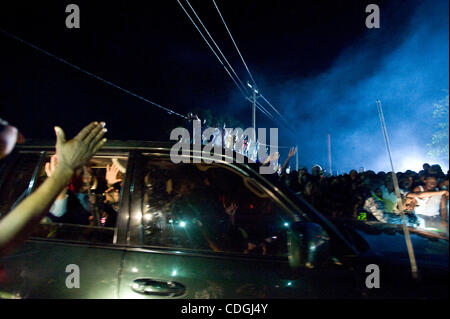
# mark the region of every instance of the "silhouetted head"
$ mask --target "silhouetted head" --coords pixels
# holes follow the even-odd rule
[[[6,121],[0,118],[0,159],[5,157],[13,150],[16,143],[23,143],[24,139],[23,135],[19,132],[17,128],[11,125]]]
[[[317,164],[313,166],[312,169],[312,176],[317,177],[315,176],[320,176],[322,172],[322,168],[318,165]]]

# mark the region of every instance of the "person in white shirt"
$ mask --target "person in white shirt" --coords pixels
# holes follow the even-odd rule
[[[449,194],[447,190],[439,191],[437,187],[437,178],[433,175],[425,175],[424,186],[418,186],[414,188],[413,192],[406,195],[409,197],[414,197],[417,201],[417,205],[414,210],[415,213],[421,222],[420,227],[437,229],[448,234],[447,207],[447,203]]]

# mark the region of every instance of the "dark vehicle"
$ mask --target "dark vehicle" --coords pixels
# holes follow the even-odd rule
[[[412,279],[405,241],[400,226],[357,222],[331,222],[269,175],[260,175],[256,164],[227,163],[224,156],[220,162],[204,163],[195,151],[181,156],[185,161],[175,164],[170,157],[171,145],[164,143],[110,141],[88,164],[89,176],[85,178],[90,204],[84,207],[91,215],[88,225],[45,218],[27,243],[0,261],[0,297],[5,298],[306,298],[448,298],[448,238],[411,229],[411,236],[420,273],[419,279]],[[53,144],[32,141],[17,148],[13,154],[0,165],[0,214],[5,215],[22,199],[29,195],[46,177],[44,166],[54,152]],[[106,182],[105,173],[114,162],[120,169],[119,182],[112,187]],[[117,197],[109,195],[112,190]]]

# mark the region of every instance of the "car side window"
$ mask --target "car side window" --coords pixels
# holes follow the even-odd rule
[[[92,242],[113,243],[114,234],[120,205],[121,191],[126,172],[128,157],[124,156],[99,155],[94,157],[84,166],[76,171],[69,184],[57,198],[50,208],[48,213],[34,233],[34,237]],[[52,174],[53,168],[54,155],[49,154],[39,175],[38,183],[42,183],[46,178]]]
[[[243,176],[232,170],[223,166],[200,164],[176,164],[158,159],[148,159],[144,178],[145,188],[142,219],[145,245],[247,254],[281,256],[287,256],[287,248],[286,231],[293,218],[279,207],[277,203],[264,192],[247,182]]]
[[[41,222],[34,230],[31,237],[39,238],[76,241],[80,242],[113,243],[116,227],[116,223],[119,212],[122,184],[125,177],[128,158],[126,155],[115,156],[107,155],[97,155],[90,160],[88,164],[77,170],[67,186],[58,196]],[[36,190],[53,172],[57,164],[54,152],[47,152],[45,158],[38,166],[40,154],[28,154],[24,157],[20,157],[17,163],[6,177],[5,182],[0,193],[0,198],[7,200],[2,202],[2,213],[8,213],[13,208],[13,201],[17,204],[28,195],[28,186],[34,183],[32,190]],[[36,179],[30,184],[31,176],[38,167]]]

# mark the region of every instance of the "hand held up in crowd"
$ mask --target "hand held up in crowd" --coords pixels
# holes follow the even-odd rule
[[[106,173],[105,178],[109,187],[113,186],[115,183],[123,181],[121,180],[123,179],[119,179],[118,176],[120,170],[118,166],[114,163],[111,165],[107,165],[106,168]]]
[[[291,158],[295,155],[297,151],[297,147],[291,147],[291,148],[288,154],[288,157]]]

